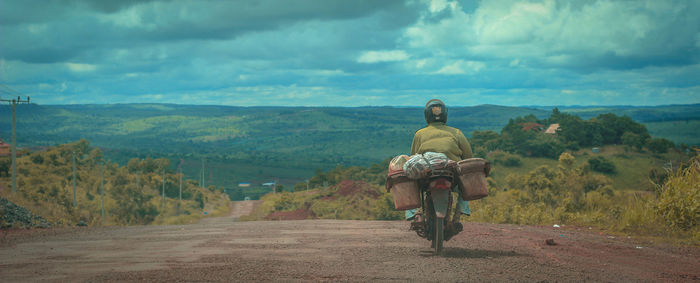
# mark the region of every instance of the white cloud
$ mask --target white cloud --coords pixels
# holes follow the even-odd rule
[[[538,30],[552,21],[552,17],[554,13],[554,5],[553,1],[547,1],[543,3],[516,3],[504,6],[499,2],[485,2],[483,6],[475,13],[474,23],[474,29],[479,39],[481,44],[509,44],[527,42],[531,40]]]
[[[428,0],[429,10],[432,13],[438,13],[442,11],[448,7],[448,6],[453,8],[457,4],[454,2],[449,2],[446,0]]]
[[[45,24],[29,24],[28,26],[27,24],[27,29],[30,33],[35,34],[40,34],[46,31],[47,27],[47,25]]]
[[[163,101],[163,99],[167,97],[167,95],[161,94],[143,94],[145,95],[140,95],[138,99],[142,101],[147,102]]]
[[[427,60],[426,59],[422,59],[420,60],[416,60],[415,65],[416,68],[420,69],[422,68],[427,64]]]
[[[367,51],[362,54],[357,60],[357,62],[362,63],[376,63],[385,62],[400,61],[406,60],[410,57],[405,51],[401,50],[392,50],[390,51]]]
[[[409,46],[418,49],[427,49],[439,53],[447,48],[459,48],[463,49],[470,45],[474,44],[475,34],[473,30],[473,25],[471,15],[464,12],[458,3],[453,2],[450,16],[442,19],[436,22],[424,20],[419,21],[416,24],[405,29],[402,40]]]
[[[473,74],[478,72],[487,66],[481,62],[459,60],[443,67],[435,73],[438,74],[452,75],[469,74]]]
[[[78,72],[90,72],[96,70],[96,65],[91,64],[73,63],[65,63],[65,64],[71,71]]]
[[[568,66],[582,58],[595,58],[603,56],[666,57],[676,52],[687,52],[689,47],[700,45],[700,26],[693,11],[698,12],[700,5],[681,1],[658,3],[663,1],[561,1],[546,0],[542,1],[482,1],[474,11],[465,12],[457,2],[432,1],[427,4],[428,11],[440,10],[449,5],[455,7],[448,16],[437,21],[426,15],[413,26],[405,29],[404,38],[407,45],[418,51],[429,51],[433,56],[466,57],[475,56],[502,60],[503,65],[507,65],[515,59],[544,62],[549,61]],[[602,67],[613,63],[602,60],[594,63]]]

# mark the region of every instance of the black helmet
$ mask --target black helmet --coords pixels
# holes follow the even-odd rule
[[[430,99],[426,105],[424,111],[426,121],[428,124],[434,122],[442,122],[446,124],[448,111],[446,106],[441,100],[437,99]]]

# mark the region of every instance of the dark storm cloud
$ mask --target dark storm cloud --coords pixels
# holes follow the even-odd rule
[[[378,30],[396,29],[416,21],[417,13],[400,1],[313,1],[309,0],[289,1],[268,1],[169,1],[165,2],[149,1],[51,1],[42,9],[38,9],[41,4],[34,2],[8,2],[9,9],[3,9],[2,19],[7,19],[0,28],[1,33],[13,39],[0,44],[0,56],[10,60],[15,59],[33,63],[59,62],[73,58],[91,49],[108,48],[125,48],[171,41],[196,40],[227,40],[250,32],[263,32],[292,26],[298,23],[314,21],[340,21],[363,17],[384,11],[392,11],[384,20],[376,21],[374,28]],[[41,11],[28,17],[20,17],[10,11]],[[105,15],[94,11],[109,13]]]
[[[606,103],[625,104],[694,103],[699,102],[700,48],[700,1],[534,0],[509,0],[487,1],[465,0],[349,1],[344,0],[176,1],[99,1],[77,0],[49,1],[0,1],[0,82],[29,93],[45,103],[169,102],[180,103],[221,103],[241,105],[261,105],[273,101],[281,105],[416,105],[426,98],[441,93],[463,104],[568,104]]]

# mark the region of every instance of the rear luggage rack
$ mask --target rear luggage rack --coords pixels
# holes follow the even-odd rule
[[[443,178],[447,177],[448,178],[453,179],[454,175],[454,171],[449,168],[441,168],[443,169],[438,169],[432,170],[427,173],[427,178],[431,180],[437,178]]]

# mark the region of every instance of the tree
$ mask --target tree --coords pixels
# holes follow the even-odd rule
[[[130,183],[128,179],[127,170],[124,169],[117,172],[112,181],[112,189],[108,190],[111,197],[118,203],[111,213],[112,215],[116,216],[116,220],[122,224],[147,224],[153,221],[158,213],[158,209],[149,201],[155,196],[142,190],[134,184]]]
[[[669,148],[674,148],[675,146],[672,142],[664,138],[654,138],[649,141],[647,145],[647,146],[651,152],[659,154],[667,152]]]
[[[500,141],[500,136],[498,133],[489,130],[485,131],[480,131],[474,130],[472,133],[470,140],[470,144],[474,147],[480,146],[485,148],[489,151],[492,151],[498,149]]]
[[[602,138],[603,144],[618,144],[622,143],[621,137],[623,136],[625,132],[630,132],[643,137],[649,136],[646,127],[627,116],[618,116],[612,113],[599,114],[593,121],[599,124]]]
[[[543,134],[537,134],[531,139],[526,141],[523,147],[525,153],[531,156],[537,156],[553,158],[557,158],[564,150],[564,147],[557,137],[551,135]]]
[[[203,192],[198,191],[195,193],[194,200],[197,202],[200,209],[203,209],[205,204],[205,196],[201,193]]]
[[[641,150],[646,143],[647,139],[644,136],[633,133],[634,132],[627,131],[622,135],[621,140],[622,144],[629,147],[634,148],[638,151],[642,151]]]

